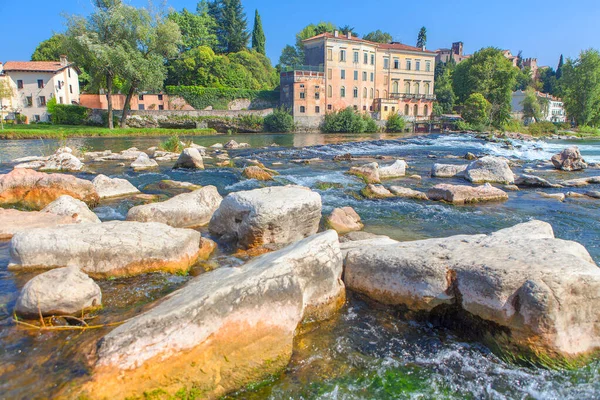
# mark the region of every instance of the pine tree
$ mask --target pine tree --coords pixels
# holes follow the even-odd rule
[[[420,30],[418,36],[416,47],[420,48],[424,48],[426,47],[427,39],[427,32],[425,27],[423,26]]]
[[[561,54],[556,72],[556,79],[558,80],[562,77],[564,60],[563,55]]]
[[[214,0],[208,4],[208,12],[215,20],[217,26],[216,32],[219,42],[218,50],[222,53],[227,53],[238,52],[247,47],[250,36],[247,30],[247,20],[240,0]]]
[[[255,13],[254,25],[252,35],[252,48],[261,54],[266,55],[265,46],[266,38],[262,26],[262,22],[257,9]]]

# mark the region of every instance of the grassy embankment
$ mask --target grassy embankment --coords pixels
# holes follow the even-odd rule
[[[212,135],[218,132],[212,128],[190,129],[141,128],[116,128],[111,130],[105,127],[38,124],[32,124],[30,125],[5,125],[4,130],[0,130],[0,139],[59,139],[85,137],[121,137],[136,136],[170,136],[174,134],[181,135]]]

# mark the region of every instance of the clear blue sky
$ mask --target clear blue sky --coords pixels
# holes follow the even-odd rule
[[[567,57],[577,57],[580,50],[592,47],[600,49],[600,0],[523,0],[483,1],[465,0],[445,1],[349,0],[341,1],[311,0],[243,0],[251,30],[255,7],[260,11],[267,40],[267,54],[276,65],[282,48],[287,44],[293,44],[295,33],[310,22],[330,21],[338,25],[351,25],[360,35],[378,29],[390,32],[395,39],[414,46],[419,28],[424,25],[428,32],[428,48],[434,50],[440,47],[449,47],[452,41],[464,41],[466,53],[471,53],[485,46],[494,46],[511,50],[515,54],[522,49],[524,57],[537,57],[540,65],[556,66],[561,52]],[[62,13],[87,15],[92,9],[91,0],[0,0],[0,61],[28,60],[39,42],[64,29]],[[192,0],[168,0],[167,5],[178,10],[183,8],[194,9],[197,2]],[[129,0],[130,5],[147,6],[147,0]],[[162,0],[154,0],[157,5]]]

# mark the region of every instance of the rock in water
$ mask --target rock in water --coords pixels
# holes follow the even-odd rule
[[[57,215],[64,216],[72,218],[75,222],[80,223],[84,222],[91,223],[99,223],[101,222],[97,215],[89,209],[85,203],[68,195],[63,195],[51,203],[41,210],[42,212],[51,213]]]
[[[326,220],[327,225],[333,229],[340,234],[344,234],[349,232],[362,230],[363,226],[360,216],[356,212],[352,207],[343,207],[341,208],[335,208]]]
[[[464,235],[378,246],[373,244],[350,250],[345,258],[345,282],[348,287],[383,303],[394,305],[404,305],[413,310],[430,311],[441,305],[453,305],[484,320],[492,322],[510,330],[510,339],[514,344],[543,355],[572,357],[589,354],[600,347],[600,270],[583,246],[574,242],[555,239],[551,225],[540,221],[532,221],[487,235]]]
[[[390,190],[395,196],[405,198],[420,200],[428,200],[428,196],[425,193],[415,190],[398,186],[390,186]]]
[[[432,166],[431,175],[432,177],[445,178],[459,177],[463,177],[466,169],[469,165],[464,165],[442,164],[437,163]]]
[[[58,152],[50,157],[40,169],[42,171],[80,171],[83,167],[83,163],[76,157],[68,152]]]
[[[351,167],[348,173],[354,175],[358,176],[364,179],[366,183],[381,183],[379,172],[379,165],[375,162],[371,163],[356,167]]]
[[[158,163],[154,160],[149,158],[149,156],[145,153],[141,152],[135,161],[131,163],[130,167],[137,171],[149,169],[150,169],[158,167]]]
[[[476,160],[469,164],[469,165],[465,171],[465,178],[469,181],[475,183],[491,183],[514,184],[515,177],[507,161],[503,158],[488,156],[483,157],[483,158]]]
[[[579,150],[577,146],[567,148],[560,153],[555,155],[550,159],[555,168],[566,171],[573,171],[582,170],[587,168],[587,164],[582,157]]]
[[[523,174],[517,177],[514,182],[517,186],[540,187],[555,188],[559,188],[563,185],[553,184],[545,179],[534,175]]]
[[[70,217],[37,211],[21,211],[13,209],[6,209],[0,208],[0,240],[8,240],[16,233],[20,231],[24,231],[35,228],[45,228],[60,225],[77,223],[76,220]]]
[[[100,287],[90,278],[77,267],[58,268],[38,275],[26,283],[18,297],[15,309],[16,313],[22,316],[38,318],[40,312],[43,316],[58,315],[73,315],[80,314],[84,310],[100,306],[102,297]]]
[[[371,199],[383,199],[387,198],[394,197],[393,193],[392,193],[382,185],[369,184],[361,190],[361,194],[365,197]]]
[[[112,221],[99,224],[88,224],[66,225],[53,228],[41,228],[18,232],[12,238],[10,244],[10,261],[9,268],[15,270],[23,270],[39,268],[52,268],[75,265],[91,276],[103,278],[135,275],[148,272],[163,271],[173,273],[187,271],[196,261],[201,254],[200,247],[200,233],[190,229],[177,229],[164,224],[116,221]]]
[[[181,153],[173,168],[176,169],[180,168],[183,169],[204,169],[203,159],[198,149],[194,148],[186,148]]]
[[[237,149],[241,146],[234,140],[229,140],[223,147],[226,149]]]
[[[345,302],[345,289],[341,280],[342,264],[337,235],[333,230],[309,237],[278,251],[261,256],[238,268],[222,268],[200,275],[148,311],[127,321],[106,335],[100,342],[91,380],[79,390],[92,398],[137,398],[146,392],[158,389],[172,395],[183,387],[193,387],[202,393],[202,398],[216,398],[253,382],[260,381],[283,370],[291,359],[294,336],[303,322],[317,322],[331,317]]]
[[[127,221],[150,222],[161,222],[177,228],[193,228],[202,226],[208,224],[212,216],[219,206],[222,200],[215,186],[206,186],[202,188],[189,193],[180,194],[166,201],[162,202],[136,206],[130,209],[127,215]]]
[[[248,179],[255,179],[261,181],[266,181],[273,180],[272,174],[265,170],[257,166],[248,166],[243,170],[242,175]]]
[[[388,166],[381,166],[379,169],[379,175],[380,179],[389,179],[401,177],[405,176],[406,172],[407,164],[404,160],[396,160],[394,163]]]
[[[232,242],[241,248],[247,249],[272,243],[283,244],[294,242],[317,232],[321,216],[321,198],[319,194],[307,188],[299,186],[279,186],[232,193],[223,199],[219,208],[214,214],[209,225],[210,232],[225,241]]]
[[[501,201],[508,200],[508,196],[506,192],[487,184],[475,187],[462,185],[439,184],[428,190],[427,195],[430,200],[441,200],[455,204],[462,204],[495,201]]]
[[[68,195],[72,197],[83,201],[87,204],[93,206],[98,202],[99,198],[94,187],[90,181],[79,179],[71,175],[61,174],[49,174],[35,171],[28,169],[16,169],[6,174],[0,176],[0,205],[21,205],[27,208],[37,210],[41,209],[62,195]]]
[[[108,176],[100,174],[93,179],[92,183],[101,199],[131,195],[140,193],[140,191],[132,184],[127,180],[119,178],[109,178]]]

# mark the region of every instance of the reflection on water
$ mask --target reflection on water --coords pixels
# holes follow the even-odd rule
[[[424,191],[440,182],[465,183],[459,179],[430,179],[429,172],[434,162],[463,164],[467,161],[447,156],[461,156],[468,152],[508,157],[517,163],[514,169],[517,174],[532,167],[534,174],[553,181],[600,174],[598,170],[569,173],[556,171],[540,163],[570,144],[577,144],[588,161],[600,162],[600,144],[594,141],[554,142],[513,142],[511,147],[480,140],[468,135],[374,135],[266,134],[185,137],[204,147],[233,140],[250,143],[253,148],[228,151],[239,167],[243,166],[246,159],[256,159],[279,172],[275,182],[266,183],[242,179],[239,168],[215,168],[215,160],[206,160],[207,169],[203,171],[171,170],[172,163],[162,163],[156,171],[136,172],[117,163],[89,163],[87,172],[76,175],[90,180],[98,173],[128,179],[140,190],[167,198],[179,192],[159,189],[157,183],[164,178],[204,185],[215,185],[221,194],[269,185],[298,184],[318,190],[322,197],[324,214],[339,206],[351,206],[361,215],[367,231],[405,240],[489,232],[535,218],[550,222],[558,237],[583,243],[596,261],[600,263],[600,200],[568,199],[564,202],[541,198],[533,188],[511,193],[507,202],[459,207],[438,203],[402,199],[363,200],[357,194],[364,185],[360,180],[345,173],[351,164],[332,161],[333,156],[348,153],[365,158],[352,164],[367,162],[380,155],[406,159],[409,165],[408,175],[420,175],[422,179],[399,178],[385,183]],[[558,398],[595,398],[600,391],[599,363],[571,373],[522,368],[504,363],[483,347],[428,324],[408,321],[392,310],[374,306],[351,294],[346,307],[336,319],[297,339],[293,359],[286,372],[256,391],[234,394],[233,398],[352,398]],[[0,241],[0,398],[49,397],[73,378],[87,373],[85,357],[93,351],[95,341],[107,331],[100,330],[84,334],[27,332],[14,327],[10,317],[19,290],[34,274],[18,274],[7,271],[8,245]],[[98,323],[117,321],[136,315],[160,298],[181,286],[191,278],[161,274],[152,274],[135,278],[101,282],[105,307],[96,318]],[[19,157],[52,153],[59,144],[56,140],[0,141],[0,174],[13,168],[7,161]],[[166,138],[148,137],[144,138],[90,138],[69,140],[67,145],[76,148],[119,151],[132,147],[144,149],[157,145]],[[103,202],[94,210],[102,220],[123,219],[137,200],[119,199]],[[240,261],[220,252],[208,267],[238,265]],[[298,164],[290,160],[321,158],[309,164]],[[325,190],[318,184],[326,182],[339,184]],[[203,265],[191,272],[194,276],[203,272]],[[562,192],[566,189],[544,189],[548,192]],[[382,164],[393,162],[377,159]]]

